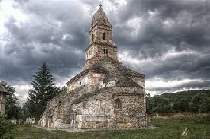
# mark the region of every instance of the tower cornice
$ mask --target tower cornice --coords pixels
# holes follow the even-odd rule
[[[112,43],[108,43],[104,42],[105,43],[101,42],[95,42],[90,44],[89,45],[85,50],[86,51],[92,46],[94,45],[99,46],[105,46],[115,48],[117,49],[119,47],[117,46]]]

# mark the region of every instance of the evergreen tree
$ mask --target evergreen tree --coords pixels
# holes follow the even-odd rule
[[[47,102],[57,95],[59,92],[60,91],[59,88],[55,87],[54,80],[54,79],[45,61],[42,66],[36,73],[33,77],[34,77],[34,81],[32,81],[33,88],[31,91],[30,89],[28,95],[28,100],[24,106],[24,113],[26,113],[29,115],[27,116],[35,117],[37,121],[38,119],[39,121],[40,117],[46,108]]]

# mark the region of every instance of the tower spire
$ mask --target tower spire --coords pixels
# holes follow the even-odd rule
[[[102,0],[100,0],[99,8],[100,7],[101,9],[102,5]]]
[[[117,61],[118,61],[117,46],[113,43],[112,30],[112,26],[103,10],[102,5],[102,1],[100,1],[99,9],[96,12],[93,16],[92,21],[89,32],[89,45],[87,49],[85,51],[86,55],[84,69],[88,69],[100,59],[104,57],[109,57]]]

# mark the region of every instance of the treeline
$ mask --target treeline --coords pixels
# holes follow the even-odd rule
[[[10,93],[6,96],[6,100],[5,113],[4,118],[12,120],[20,120],[25,121],[28,117],[32,117],[36,119],[37,122],[45,110],[48,101],[50,100],[58,94],[66,89],[65,87],[61,88],[60,87],[56,87],[54,82],[55,80],[48,67],[46,63],[45,61],[34,75],[33,74],[34,80],[30,84],[34,87],[28,91],[28,96],[27,100],[24,104],[22,108],[21,107],[19,103],[18,99],[15,95],[16,91],[15,88],[5,82],[0,82],[3,87]]]
[[[201,113],[205,113],[210,112],[210,90],[187,90],[189,91],[184,91],[176,93],[165,93],[157,96],[151,97],[150,98],[150,94],[147,94],[146,101],[146,105],[147,113],[162,113],[181,112],[188,112]]]
[[[0,82],[1,84],[9,94],[6,97],[5,115],[1,116],[0,114],[0,139],[11,139],[15,138],[15,132],[16,128],[15,128],[14,124],[12,124],[11,120],[15,121],[19,121],[18,123],[20,124],[28,118],[31,117],[35,118],[37,122],[43,113],[46,107],[48,101],[52,99],[54,97],[61,92],[66,90],[66,88],[65,87],[61,88],[55,86],[54,81],[55,81],[53,76],[51,73],[45,61],[42,65],[35,74],[36,75],[33,75],[34,79],[31,84],[33,87],[28,93],[28,97],[26,102],[23,106],[22,109],[15,94],[16,93],[15,88],[5,82]]]

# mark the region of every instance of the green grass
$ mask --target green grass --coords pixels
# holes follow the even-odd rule
[[[20,126],[17,130],[16,139],[210,139],[210,117],[204,117],[200,118],[179,119],[167,118],[154,118],[151,120],[151,124],[158,128],[153,129],[149,129],[129,130],[125,130],[105,131],[92,131],[76,133],[70,133],[62,131],[48,131],[34,127]],[[188,128],[188,135],[183,137],[181,135],[185,128]]]

